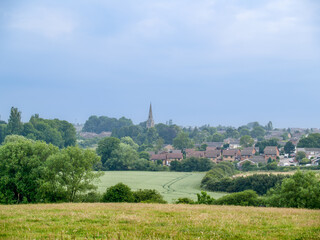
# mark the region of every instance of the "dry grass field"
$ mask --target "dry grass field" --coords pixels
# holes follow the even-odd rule
[[[131,204],[74,204],[0,205],[0,239],[309,239],[320,239],[320,211],[316,210],[290,209],[261,208],[225,206],[186,205]]]

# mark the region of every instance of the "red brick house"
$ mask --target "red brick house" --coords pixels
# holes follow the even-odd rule
[[[240,159],[241,153],[239,149],[231,149],[227,150],[223,150],[222,157],[223,157],[223,161],[232,161],[232,162]]]
[[[241,160],[249,159],[253,156],[255,155],[256,151],[257,150],[253,147],[249,147],[247,148],[243,148],[245,149],[241,150]]]
[[[265,146],[264,153],[265,161],[268,162],[268,159],[271,158],[272,160],[276,160],[277,158],[278,156],[279,158],[279,151],[277,147],[275,146],[267,146],[266,148]]]

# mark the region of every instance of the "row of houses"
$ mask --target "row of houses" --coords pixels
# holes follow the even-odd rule
[[[274,160],[279,157],[279,151],[277,147],[270,147],[265,147],[263,155],[259,155],[259,149],[254,147],[250,147],[242,150],[236,149],[229,149],[223,150],[213,147],[208,147],[206,151],[199,151],[192,149],[185,149],[186,158],[194,157],[199,158],[209,158],[212,162],[217,163],[223,161],[230,161],[232,162],[237,161],[241,161],[247,159],[249,159],[257,163],[267,163],[268,159],[270,158]],[[183,155],[181,151],[177,150],[172,150],[169,152],[163,152],[156,154],[152,153],[150,160],[155,161],[162,161],[163,165],[170,166],[171,161],[180,161],[183,159]]]

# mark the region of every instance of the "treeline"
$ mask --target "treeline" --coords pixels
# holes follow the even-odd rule
[[[99,134],[104,131],[108,132],[112,132],[114,128],[115,129],[119,129],[123,127],[132,126],[133,124],[132,120],[128,119],[124,117],[118,119],[114,118],[110,118],[105,116],[96,117],[98,116],[90,116],[88,120],[85,123],[83,128],[83,132],[91,132]]]
[[[138,152],[139,146],[129,137],[124,137],[120,139],[112,137],[108,137],[101,140],[98,144],[97,152],[100,157],[101,155],[101,161],[96,167],[97,170],[134,170],[157,171],[165,171],[170,169],[166,166],[162,166],[162,162],[160,163],[149,161],[150,156],[148,152]]]
[[[312,133],[314,134],[309,134],[308,137],[301,138],[297,146],[299,148],[320,148],[320,133]]]
[[[220,180],[224,178],[233,176],[236,172],[236,170],[233,164],[229,162],[221,162],[213,166],[213,168],[209,171],[208,171],[204,177],[201,182],[201,187],[205,189],[206,189],[208,185],[212,184],[212,182],[215,182]]]
[[[215,191],[228,192],[230,193],[235,192],[239,192],[247,190],[253,190],[260,195],[266,194],[268,190],[272,188],[281,183],[284,179],[289,177],[288,175],[278,174],[277,175],[273,174],[256,174],[249,176],[243,176],[232,178],[223,178],[219,180],[215,181],[210,181],[206,184],[205,188],[210,191]]]
[[[4,144],[0,146],[0,203],[10,204],[19,203],[63,202],[69,202],[80,201],[89,195],[95,193],[96,187],[92,182],[101,176],[101,173],[92,171],[94,165],[99,164],[100,158],[93,150],[84,150],[77,147],[71,146],[61,149],[51,144],[47,144],[42,141],[36,141],[17,135],[10,135],[5,138]]]
[[[191,158],[184,159],[180,161],[172,161],[170,165],[170,169],[171,171],[184,172],[191,172],[196,171],[200,172],[209,171],[214,165],[214,163],[207,158],[203,158],[189,157]]]
[[[179,198],[176,203],[193,204],[204,204],[227,205],[252,206],[278,207],[299,208],[320,209],[320,181],[316,176],[314,172],[305,172],[297,171],[293,176],[284,178],[272,188],[268,190],[266,194],[260,197],[254,190],[247,190],[226,195],[218,199],[211,198],[205,191],[197,195],[199,200],[195,201],[188,198]]]
[[[51,120],[40,118],[38,114],[36,114],[30,118],[29,122],[25,123],[22,123],[21,118],[21,112],[19,112],[17,108],[12,107],[9,119],[7,125],[4,121],[0,122],[0,144],[4,141],[5,137],[9,135],[19,135],[24,136],[29,139],[38,140],[44,141],[49,144],[50,143],[61,148],[70,146],[74,146],[76,143],[76,131],[73,125],[66,121],[62,121],[57,119]]]

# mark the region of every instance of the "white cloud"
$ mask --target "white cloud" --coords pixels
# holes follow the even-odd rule
[[[73,32],[75,30],[76,24],[72,17],[66,13],[62,11],[57,9],[53,9],[45,7],[35,7],[37,8],[25,9],[21,10],[12,14],[12,18],[10,26],[11,28],[35,34],[41,35],[48,38],[53,39],[70,36]]]

